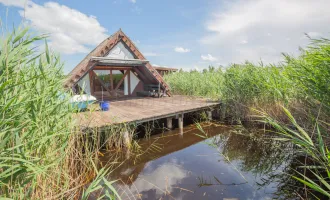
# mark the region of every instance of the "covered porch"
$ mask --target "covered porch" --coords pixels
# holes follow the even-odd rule
[[[92,57],[90,60],[94,62],[93,66],[77,85],[76,90],[83,93],[90,94],[100,100],[113,100],[126,99],[130,97],[134,97],[146,95],[147,96],[165,96],[164,88],[160,84],[155,83],[154,74],[142,70],[149,61],[148,60],[130,59],[123,59],[104,57]]]

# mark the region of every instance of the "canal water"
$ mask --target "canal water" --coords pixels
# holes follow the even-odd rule
[[[185,199],[189,200],[200,199],[256,199],[291,198],[293,188],[286,173],[292,162],[292,146],[275,140],[271,140],[268,135],[256,128],[250,129],[245,129],[241,127],[227,126],[204,123],[202,131],[194,125],[186,126],[182,135],[177,131],[169,131],[163,134],[154,135],[147,139],[139,139],[139,148],[135,148],[135,152],[127,160],[125,155],[117,156],[118,165],[112,165],[111,173],[107,177],[110,181],[117,180],[114,186],[123,199]],[[102,159],[105,164],[113,158],[114,152],[108,152]]]

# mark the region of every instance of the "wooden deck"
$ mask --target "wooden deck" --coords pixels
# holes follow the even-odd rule
[[[184,96],[172,96],[174,97],[154,98],[138,98],[115,101],[110,102],[110,110],[108,111],[93,110],[93,108],[89,111],[77,113],[75,117],[76,117],[78,125],[84,127],[101,127],[113,124],[132,122],[140,123],[175,116],[178,114],[183,114],[196,111],[205,109],[219,105],[219,102],[215,102],[209,101],[205,99],[195,98]],[[96,105],[93,107],[98,108]]]

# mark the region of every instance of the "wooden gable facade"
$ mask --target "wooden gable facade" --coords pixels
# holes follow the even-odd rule
[[[103,98],[108,99],[124,97],[134,97],[140,92],[146,90],[146,85],[158,86],[159,90],[171,97],[171,94],[168,86],[156,69],[153,68],[149,62],[126,35],[121,29],[100,44],[91,52],[71,71],[65,84],[66,88],[72,88],[77,93],[81,92],[92,95],[99,99]]]

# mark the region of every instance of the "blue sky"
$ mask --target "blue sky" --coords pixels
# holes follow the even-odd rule
[[[90,51],[105,38],[121,28],[134,42],[151,63],[156,65],[188,69],[202,69],[212,65],[216,66],[221,65],[226,66],[231,63],[239,63],[248,60],[255,62],[262,61],[266,63],[277,62],[281,59],[281,52],[297,54],[299,45],[303,47],[309,42],[303,33],[307,33],[313,37],[328,37],[330,30],[328,24],[330,20],[328,9],[330,5],[330,0],[293,0],[289,1],[281,0],[276,1],[270,0],[170,0],[99,0],[95,1],[63,0],[56,1],[30,0],[0,0],[0,17],[7,26],[19,25],[24,17],[25,23],[30,25],[37,32],[50,34],[49,43],[53,50],[60,53],[65,64],[65,72],[67,73]]]

